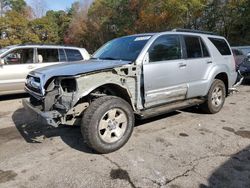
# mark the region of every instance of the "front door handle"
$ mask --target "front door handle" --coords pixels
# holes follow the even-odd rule
[[[188,65],[185,63],[179,63],[179,67],[182,68],[184,68]]]
[[[207,61],[207,64],[212,64],[214,62],[210,61]]]

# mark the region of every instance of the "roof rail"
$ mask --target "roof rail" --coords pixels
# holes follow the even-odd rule
[[[77,47],[73,45],[58,44],[51,44],[47,43],[49,44],[43,43],[22,43],[24,44],[20,44],[16,46],[26,46],[30,45],[45,46],[55,46],[70,47]]]
[[[184,32],[195,33],[204,34],[213,35],[217,35],[217,34],[212,32],[206,31],[195,30],[189,29],[185,29],[178,28],[171,30],[174,32]]]

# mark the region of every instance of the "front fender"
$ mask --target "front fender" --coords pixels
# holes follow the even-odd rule
[[[102,72],[86,75],[80,76],[82,77],[77,78],[78,91],[77,92],[77,98],[75,101],[74,105],[82,98],[88,96],[91,92],[104,85],[115,85],[120,87],[126,90],[130,98],[132,104],[134,109],[135,97],[135,86],[136,86],[135,82],[135,78],[131,77],[122,76],[110,71],[106,72]]]

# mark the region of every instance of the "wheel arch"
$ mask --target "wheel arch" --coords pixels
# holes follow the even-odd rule
[[[224,84],[226,88],[226,96],[230,95],[229,94],[229,83],[228,76],[226,72],[222,72],[218,74],[217,74],[214,79],[218,79],[222,81],[223,81]]]
[[[107,95],[120,97],[121,98],[127,102],[129,103],[133,110],[135,110],[135,107],[133,102],[132,101],[132,97],[130,93],[127,88],[124,87],[115,83],[104,83],[106,84],[102,84],[90,89],[86,92],[85,92],[79,97],[79,101],[84,98],[86,98],[90,96],[93,93],[100,91],[106,90],[108,91]]]

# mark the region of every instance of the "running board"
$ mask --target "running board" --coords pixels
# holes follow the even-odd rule
[[[147,109],[140,112],[140,114],[139,114],[141,119],[144,119],[160,115],[173,111],[182,109],[196,105],[204,103],[206,101],[203,99],[189,99],[184,101],[178,102],[170,103],[163,105]]]

